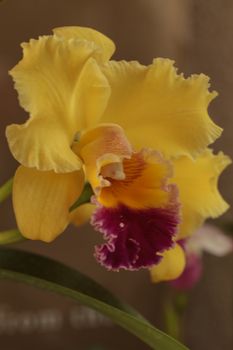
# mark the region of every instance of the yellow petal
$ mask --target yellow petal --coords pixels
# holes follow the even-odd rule
[[[87,204],[82,205],[74,210],[70,213],[70,222],[77,226],[83,225],[89,221],[92,214],[96,207],[96,206],[90,203],[85,203]]]
[[[13,124],[7,127],[6,134],[9,146],[12,153],[18,162],[27,167],[35,168],[44,171],[53,170],[58,173],[63,173],[75,171],[81,168],[82,164],[81,160],[77,156],[71,149],[71,139],[66,133],[66,129],[55,120],[51,120],[48,118],[38,118],[30,119],[24,124],[22,125]]]
[[[221,173],[231,162],[231,160],[221,152],[215,156],[209,148],[194,161],[187,157],[182,157],[174,161],[174,167],[175,175],[171,182],[177,184],[179,191],[179,195],[182,208],[182,222],[180,229],[179,238],[181,238],[189,235],[201,225],[204,220],[210,217],[214,218],[219,216],[227,210],[228,206],[222,197],[218,190],[218,179]]]
[[[85,40],[90,41],[95,43],[99,49],[95,54],[100,59],[104,61],[108,60],[113,54],[115,50],[115,46],[112,40],[107,37],[101,33],[93,29],[89,28],[74,26],[68,26],[66,27],[62,27],[56,28],[52,31],[58,36],[59,36],[63,37],[67,39],[72,39],[72,38]]]
[[[207,111],[209,102],[216,96],[216,92],[208,92],[208,77],[202,74],[198,75],[194,75],[186,80],[182,75],[178,75],[172,61],[160,58],[153,61],[151,65],[147,67],[143,66],[136,62],[117,62],[111,61],[106,64],[103,70],[112,88],[112,94],[101,122],[113,122],[122,126],[126,132],[126,134],[132,144],[137,148],[150,147],[163,152],[166,157],[184,155],[195,156],[203,150],[206,146],[214,141],[221,133],[221,128],[214,124],[210,118]]]
[[[34,240],[41,240],[47,242],[54,240],[60,234],[61,234],[68,224],[70,219],[69,208],[80,195],[84,184],[84,176],[82,171],[79,171],[67,174],[57,174],[53,172],[42,172],[20,166],[17,170],[14,178],[13,193],[13,204],[17,222],[20,232],[27,238]]]
[[[155,207],[160,208],[165,207],[170,204],[175,204],[176,192],[174,187],[167,186],[167,179],[172,175],[170,164],[167,162],[156,152],[144,149],[140,152],[132,154],[131,159],[123,159],[123,170],[125,174],[125,179],[109,179],[111,186],[102,188],[101,192],[98,197],[99,202],[106,207],[115,207],[121,204],[123,204],[131,208],[151,208]]]
[[[66,39],[55,36],[45,36],[23,44],[23,58],[10,72],[15,82],[15,86],[19,94],[19,99],[23,108],[31,114],[30,118],[25,124],[8,126],[6,133],[11,151],[16,159],[25,166],[34,167],[40,170],[53,170],[57,172],[68,172],[80,169],[80,161],[70,148],[76,133],[90,124],[95,123],[99,116],[105,108],[110,93],[110,89],[107,80],[92,57],[96,49],[96,44],[84,40]]]
[[[175,279],[179,277],[182,273],[185,267],[185,255],[183,249],[179,246],[181,245],[176,244],[174,248],[171,249],[166,251],[162,254],[163,258],[159,264],[154,266],[150,269],[150,273],[152,282],[157,283],[163,281],[167,281]]]
[[[109,185],[109,182],[104,180],[102,171],[108,172],[108,176],[115,178],[122,178],[124,175],[122,167],[122,162],[124,158],[130,158],[132,151],[131,146],[125,136],[123,129],[117,125],[111,124],[104,124],[85,132],[78,143],[73,146],[74,151],[81,157],[84,162],[85,166],[87,180],[90,182],[93,188],[97,193],[102,186]]]
[[[79,108],[79,121],[81,130],[91,128],[97,125],[107,105],[110,96],[111,90],[108,82],[105,76],[104,76],[95,60],[93,58],[89,58],[81,72],[76,88],[77,92],[76,97],[76,103]]]

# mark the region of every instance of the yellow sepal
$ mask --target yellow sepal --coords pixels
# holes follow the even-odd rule
[[[155,283],[166,281],[173,280],[179,277],[182,273],[185,267],[185,261],[186,263],[185,255],[183,250],[179,244],[176,244],[172,249],[165,251],[162,255],[163,257],[161,261],[158,265],[156,265],[150,269],[151,281]]]

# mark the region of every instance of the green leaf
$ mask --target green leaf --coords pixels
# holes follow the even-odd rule
[[[135,311],[130,307],[124,304],[115,297],[100,285],[81,273],[60,263],[45,257],[26,252],[2,248],[0,251],[0,278],[3,278],[23,282],[30,285],[44,289],[66,296],[95,310],[109,317],[114,322],[129,331],[143,341],[153,349],[160,350],[187,350],[187,348],[169,336],[154,327],[145,320]]]
[[[4,201],[12,192],[13,180],[13,178],[12,178],[8,180],[5,184],[0,187],[0,203]]]

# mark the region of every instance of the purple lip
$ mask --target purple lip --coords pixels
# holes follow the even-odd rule
[[[101,232],[107,242],[99,246],[95,246],[95,256],[98,261],[109,270],[116,270],[123,269],[136,270],[142,268],[148,268],[158,263],[161,259],[160,253],[173,246],[173,238],[177,230],[177,226],[179,222],[178,210],[177,205],[169,208],[158,208],[134,209],[121,205],[115,208],[106,208],[99,205],[92,217],[92,224],[96,230]]]

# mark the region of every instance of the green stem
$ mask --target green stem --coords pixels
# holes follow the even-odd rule
[[[10,244],[18,242],[24,241],[25,239],[17,229],[11,229],[13,230],[8,230],[0,232],[0,245]]]
[[[0,187],[0,203],[4,201],[12,192],[13,178],[12,178],[8,180],[4,185]]]
[[[168,333],[168,334],[176,339],[180,339],[180,321],[177,313],[172,302],[171,301],[167,301],[165,305],[164,312],[165,323],[166,329],[166,333]]]
[[[184,314],[187,304],[187,294],[178,292],[171,291],[171,293],[165,303],[164,308],[164,314],[165,328],[167,333],[171,336],[178,340],[182,341],[183,335],[183,328]]]

